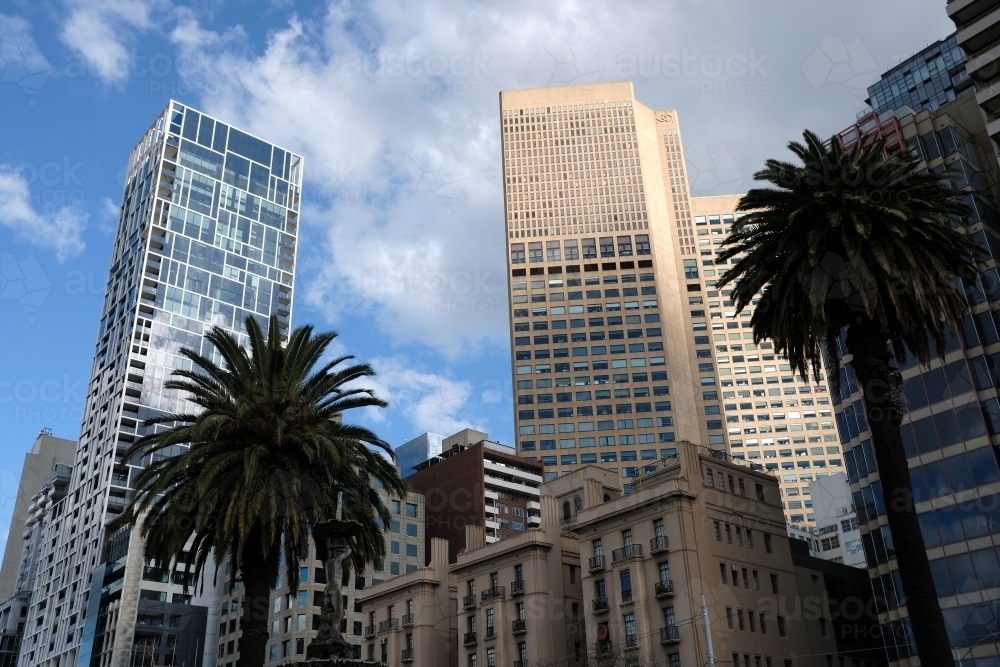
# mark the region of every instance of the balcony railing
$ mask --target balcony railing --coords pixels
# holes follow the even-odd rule
[[[394,628],[398,627],[399,619],[393,618],[379,622],[379,632],[384,632]]]
[[[597,614],[601,613],[605,613],[609,611],[609,603],[607,598],[597,598],[592,601],[592,607],[593,613]]]
[[[561,526],[571,525],[577,522],[577,517],[574,515],[567,517],[562,517],[559,521]]]
[[[527,628],[525,619],[515,619],[512,623],[512,633],[517,634],[525,633]]]
[[[472,645],[477,643],[477,633],[473,632],[465,632],[463,642],[466,645]]]
[[[487,626],[485,632],[485,639],[492,639],[496,637],[496,633],[495,626]]]
[[[677,625],[669,625],[660,629],[660,640],[661,644],[673,643],[679,641],[679,635]]]
[[[414,657],[414,648],[407,648],[402,650],[402,657],[401,655],[402,662],[409,662],[413,661]]]
[[[463,608],[470,608],[476,606],[476,597],[473,593],[472,595],[468,595],[463,597]]]
[[[524,593],[524,580],[515,580],[510,585],[510,591],[511,595],[516,595]]]
[[[612,654],[612,641],[599,641],[596,645],[596,653],[598,657],[608,656]]]
[[[406,614],[401,619],[401,623],[402,627],[409,627],[413,625],[414,619],[413,614]]]
[[[631,545],[615,550],[612,553],[612,557],[613,563],[615,563],[633,558],[642,556],[642,550],[641,545]]]
[[[605,560],[603,555],[597,555],[589,559],[589,570],[594,571],[604,569],[605,565]]]
[[[490,600],[504,598],[505,594],[505,588],[501,586],[496,586],[496,587],[485,590],[481,592],[481,599],[484,603]]]
[[[673,595],[674,591],[672,581],[668,579],[655,583],[655,597],[659,598],[662,597]]]
[[[666,536],[658,536],[650,539],[650,552],[655,553],[667,550],[668,547],[667,538]]]
[[[514,667],[526,667],[526,665],[525,661],[521,660],[517,660],[515,661],[514,662]]]
[[[370,625],[365,627],[365,637],[374,637],[376,633],[376,629],[374,625]]]

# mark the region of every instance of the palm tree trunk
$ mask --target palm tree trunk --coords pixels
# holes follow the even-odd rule
[[[236,667],[263,667],[268,638],[268,628],[267,623],[270,604],[270,594],[274,581],[274,573],[271,572],[259,547],[260,539],[257,531],[253,531],[244,552],[240,570],[245,590],[245,597],[242,617],[243,631],[240,643],[240,656]]]
[[[908,613],[922,665],[953,665],[954,659],[935,589],[915,507],[906,455],[900,432],[900,424],[904,411],[901,398],[902,378],[898,370],[890,365],[892,355],[887,349],[888,337],[872,325],[854,325],[848,329],[847,344],[853,356],[852,364],[861,386],[866,407],[868,427],[871,435],[898,567],[904,588]]]

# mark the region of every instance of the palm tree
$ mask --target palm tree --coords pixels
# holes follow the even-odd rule
[[[258,667],[264,664],[269,594],[284,563],[293,595],[298,588],[299,561],[308,554],[309,525],[334,516],[338,491],[344,493],[344,517],[362,522],[363,530],[353,541],[351,566],[357,573],[386,555],[382,532],[391,517],[372,480],[397,497],[405,494],[389,445],[365,428],[342,423],[341,414],[353,408],[387,406],[370,391],[345,385],[375,373],[368,364],[342,365],[352,357],[340,357],[321,365],[321,359],[336,333],[313,334],[311,326],[296,328],[282,347],[278,319],[271,317],[266,336],[254,317],[244,321],[250,349],[242,348],[234,335],[215,327],[206,336],[221,357],[221,365],[187,348],[180,353],[192,362],[194,370],[176,370],[164,388],[185,392],[200,412],[162,415],[145,422],[159,430],[135,442],[125,457],[141,456],[145,467],[137,479],[129,517],[141,524],[145,561],[163,566],[184,563],[196,582],[211,568],[225,562],[231,566],[231,582],[241,573],[245,594],[239,667]]]
[[[748,191],[736,208],[742,213],[717,260],[721,264],[738,255],[746,255],[720,277],[719,286],[733,284],[732,297],[739,311],[760,299],[751,320],[755,341],[770,338],[798,373],[819,375],[825,353],[835,383],[840,375],[839,337],[846,328],[846,347],[862,390],[898,566],[904,586],[913,631],[922,665],[951,665],[953,660],[916,513],[900,428],[904,410],[901,398],[902,376],[894,363],[910,352],[924,365],[930,362],[932,344],[938,356],[943,355],[947,331],[956,331],[968,306],[953,282],[954,275],[974,276],[981,249],[970,237],[954,229],[954,221],[970,214],[948,182],[952,173],[917,173],[918,158],[908,153],[885,156],[882,140],[860,141],[846,152],[835,139],[827,147],[814,133],[806,131],[804,144],[792,141],[788,146],[802,164],[770,160],[754,177],[773,186]]]

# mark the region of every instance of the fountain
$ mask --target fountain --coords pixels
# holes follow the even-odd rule
[[[344,562],[353,554],[347,539],[361,532],[362,526],[358,521],[342,519],[342,507],[343,493],[338,493],[338,501],[335,519],[317,522],[312,528],[312,534],[317,545],[327,544],[327,558],[324,563],[327,580],[324,603],[321,610],[320,625],[316,638],[311,641],[306,650],[307,660],[295,663],[293,667],[367,667],[380,666],[379,662],[354,658],[358,646],[345,640],[341,631],[341,625],[345,615],[342,593],[342,582],[344,574]]]

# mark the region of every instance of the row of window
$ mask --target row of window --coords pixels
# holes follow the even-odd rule
[[[571,315],[575,314],[609,312],[619,312],[623,311],[622,302],[610,302],[605,304],[595,303],[590,303],[585,306],[581,305],[573,305],[568,307],[568,313]],[[541,307],[534,307],[530,309],[531,317],[559,316],[568,314],[565,306],[552,306],[551,308]],[[640,301],[624,301],[624,311],[640,310]],[[529,316],[529,308],[515,308],[513,312],[515,318],[523,318]],[[642,309],[655,309],[659,306],[657,300],[642,300]],[[647,323],[659,321],[658,317],[653,319],[648,316],[644,319]],[[566,328],[564,323],[561,327],[553,323],[552,329]],[[581,319],[578,325],[574,324],[572,328],[579,328],[583,326]],[[546,329],[547,327],[536,327],[535,329]],[[635,323],[640,322],[636,318]]]
[[[572,348],[538,349],[533,352],[529,350],[515,352],[515,360],[521,360],[558,358],[577,357],[588,357],[588,347],[577,347]],[[626,344],[618,344],[607,346],[590,346],[589,355],[598,356],[610,354],[641,353],[647,351],[647,346],[643,343],[629,343],[626,350]],[[648,352],[663,351],[663,342],[649,342],[648,347]]]
[[[596,405],[596,415],[627,414],[633,414],[633,403],[620,403],[615,405],[612,413],[612,405]],[[642,402],[634,404],[636,413],[648,413],[653,411],[653,403]],[[576,416],[591,416],[595,414],[593,406],[577,406],[576,411]],[[518,410],[518,420],[535,420],[535,410]],[[559,418],[569,418],[574,416],[574,407],[557,408]],[[656,412],[671,411],[671,401],[666,401],[655,402]],[[554,409],[538,409],[538,419],[549,419],[554,417]]]
[[[562,292],[534,293],[530,295],[530,303],[544,303],[548,301],[566,301],[583,300],[586,293],[586,299],[601,299],[625,297],[644,295],[656,295],[656,286],[644,286],[640,288],[632,287],[620,288],[607,288],[603,290],[570,291],[566,293]],[[513,294],[513,303],[529,303],[529,295]],[[524,283],[515,283],[514,291],[525,288],[516,286]],[[574,281],[579,285],[579,278]],[[567,282],[574,283],[573,278]],[[618,282],[615,280],[607,282]]]
[[[655,371],[648,374],[644,372],[632,372],[631,381],[635,383],[645,383],[651,380],[655,382],[667,380],[667,371]],[[599,375],[593,376],[593,384],[598,385],[608,384],[613,381],[615,385],[629,382],[629,374],[616,374],[612,375]],[[591,382],[591,376],[580,376],[572,378],[572,384],[578,386],[589,386]],[[534,379],[534,386],[540,389],[552,387],[552,379]],[[566,387],[571,386],[570,377],[555,378],[555,387]],[[533,381],[529,379],[525,380],[517,380],[517,390],[531,389]],[[670,391],[663,391],[666,387],[654,387],[654,395],[668,395]]]
[[[556,402],[563,403],[575,401],[581,402],[593,400],[610,400],[612,396],[612,390],[596,390],[592,391],[560,392],[555,393],[523,394],[517,397],[519,405],[529,405],[535,403],[535,398],[539,404],[552,403],[554,395]],[[633,388],[619,388],[614,390],[614,399],[631,398],[633,390],[636,398],[648,397],[650,393],[650,387],[637,387]],[[664,396],[669,395],[669,386],[654,386],[652,390],[654,396]],[[539,380],[539,388],[543,388],[541,383],[551,381]],[[670,410],[669,405],[663,407],[664,410]]]
[[[607,318],[601,317],[594,317],[583,319],[570,319],[568,328],[575,329],[590,327],[605,327],[605,318],[608,326],[621,326],[623,322],[622,316],[608,316]],[[550,323],[543,321],[529,323],[515,323],[514,328],[515,332],[527,331],[531,330],[540,331],[548,330]],[[625,317],[625,324],[638,324],[644,322],[648,324],[660,322],[659,314],[647,314],[643,316],[631,315]],[[567,320],[552,320],[550,328],[554,330],[567,329]],[[515,317],[527,317],[527,310],[515,310]],[[658,336],[660,333],[651,333],[650,329],[646,330],[648,336]]]
[[[598,431],[610,431],[615,430],[617,421],[617,430],[632,430],[636,425],[636,420],[630,419],[621,419],[617,420],[602,420],[596,422]],[[570,433],[575,431],[586,432],[594,431],[595,422],[589,421],[588,422],[568,423],[559,424],[559,433]],[[535,425],[518,425],[518,435],[536,435]],[[543,435],[556,433],[555,424],[543,424],[538,426],[538,434]],[[673,425],[672,417],[658,417],[655,425],[662,427]],[[666,434],[660,433],[659,442],[674,442],[673,433]],[[640,424],[651,420],[646,419],[639,419]],[[640,426],[639,428],[652,427],[651,423],[649,426]]]
[[[551,262],[566,260],[590,259],[598,257],[598,242],[600,249],[600,257],[608,258],[616,256],[616,237],[600,237],[599,239],[587,238],[580,240],[566,240],[562,242],[562,255],[560,251],[560,241],[556,240],[545,242],[545,251],[543,255],[543,242],[527,242],[527,258],[530,263]],[[633,253],[633,237],[629,235],[617,236],[617,256],[647,255],[651,253],[648,233],[635,235],[635,244]],[[525,264],[525,243],[511,243],[510,248],[510,264]]]

